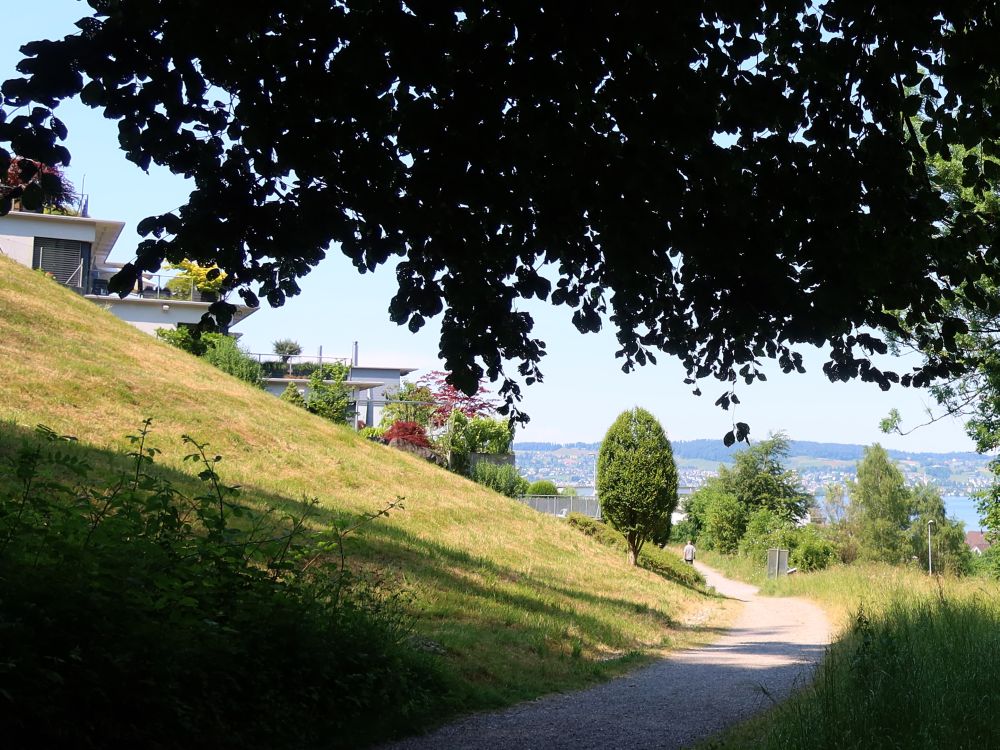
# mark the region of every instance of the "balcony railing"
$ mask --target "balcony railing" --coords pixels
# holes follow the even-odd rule
[[[194,279],[160,274],[143,274],[141,283],[137,282],[135,286],[128,296],[134,298],[142,298],[181,301],[213,302],[218,299],[218,293],[199,290]],[[114,273],[108,272],[98,272],[91,277],[89,293],[98,296],[109,296],[109,282]]]
[[[307,378],[323,365],[343,364],[349,366],[350,358],[297,355],[283,355],[256,353],[251,353],[250,356],[256,359],[261,364],[265,377],[272,378]]]

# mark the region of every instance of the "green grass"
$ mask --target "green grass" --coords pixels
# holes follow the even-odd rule
[[[807,597],[823,605],[842,629],[814,683],[780,707],[700,746],[704,748],[780,748],[784,749],[990,747],[1000,744],[1000,729],[994,719],[1000,709],[1000,695],[994,685],[1000,666],[1000,586],[977,579],[931,578],[917,570],[879,565],[854,565],[763,582],[762,594]]]
[[[760,561],[737,555],[727,555],[708,550],[698,549],[697,554],[698,560],[718,570],[727,577],[747,582],[757,586],[763,585],[766,581],[766,560]],[[677,546],[678,554],[681,548]]]
[[[405,508],[365,528],[349,544],[350,565],[359,572],[377,577],[405,598],[417,640],[434,652],[447,687],[424,715],[435,721],[468,711],[502,706],[553,691],[573,690],[619,674],[671,648],[703,641],[730,615],[725,603],[650,572],[629,567],[624,556],[580,535],[565,524],[404,453],[372,443],[223,374],[211,366],[126,325],[92,303],[0,256],[0,347],[5,365],[0,391],[0,450],[10,454],[37,423],[80,440],[75,449],[112,475],[120,465],[126,434],[134,433],[145,417],[154,418],[153,445],[163,449],[161,468],[179,488],[195,485],[191,467],[182,462],[181,435],[189,434],[223,457],[219,470],[225,482],[242,486],[244,500],[254,507],[298,508],[304,499],[317,498],[321,509],[316,524],[356,518],[402,496]]]

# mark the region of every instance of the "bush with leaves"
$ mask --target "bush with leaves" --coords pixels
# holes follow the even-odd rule
[[[381,436],[387,442],[397,441],[411,445],[424,448],[431,449],[432,445],[423,426],[415,422],[397,421],[390,426]]]
[[[223,371],[256,387],[263,388],[264,371],[260,363],[237,345],[236,338],[224,334],[214,333],[202,333],[196,336],[186,325],[175,329],[156,328],[156,337],[169,344],[201,358]]]
[[[164,270],[176,270],[181,272],[167,282],[167,287],[175,298],[191,300],[195,298],[194,291],[202,292],[211,295],[219,295],[227,274],[216,266],[202,266],[195,262],[184,258],[181,262],[175,264],[169,263],[164,265]]]
[[[449,415],[444,432],[439,442],[442,450],[448,455],[450,468],[459,473],[468,474],[471,469],[471,458],[473,453],[482,453],[492,455],[505,455],[511,452],[514,435],[508,422],[484,416],[468,416],[456,407]]]
[[[206,348],[203,358],[208,362],[223,371],[257,388],[263,388],[263,371],[259,362],[238,346],[236,339],[228,335],[211,333],[204,333],[201,337],[205,342]]]
[[[368,427],[364,427],[357,432],[361,437],[374,442],[384,443],[388,442],[384,438],[385,430],[379,427]]]
[[[437,407],[433,399],[433,395],[427,386],[406,382],[396,391],[387,397],[387,402],[383,407],[380,422],[381,426],[387,428],[397,421],[417,422],[426,428],[431,425],[433,416]]]
[[[322,532],[309,531],[318,523],[318,505],[306,502],[288,515],[241,506],[237,490],[224,484],[218,473],[221,459],[191,437],[183,438],[203,489],[190,492],[155,467],[148,420],[132,440],[131,462],[116,476],[101,479],[82,448],[44,428],[6,460],[7,480],[0,485],[0,624],[0,723],[8,746],[69,747],[126,746],[250,748],[334,746],[353,747],[387,736],[395,725],[411,725],[441,685],[429,656],[412,652],[403,644],[409,629],[398,602],[351,574],[345,563],[344,540],[355,528],[400,506],[399,500],[350,524],[335,525]]]
[[[204,355],[207,348],[206,342],[201,336],[195,337],[187,326],[181,326],[175,329],[161,328],[156,328],[155,333],[156,337],[160,340],[182,350],[199,357]]]
[[[531,483],[525,494],[532,495],[553,496],[559,494],[557,486],[550,480],[538,480]]]
[[[750,515],[744,532],[738,543],[738,550],[740,555],[759,561],[766,560],[767,549],[780,545],[777,541],[778,532],[794,529],[788,521],[769,509],[761,508]]]
[[[972,554],[969,566],[971,574],[987,578],[1000,580],[1000,545],[994,544],[980,554]]]
[[[345,364],[338,362],[333,364],[325,364],[318,367],[309,375],[307,408],[312,413],[339,424],[349,424],[354,405],[351,399],[351,393],[344,384],[351,369]]]
[[[304,397],[298,387],[295,383],[289,383],[280,396],[281,400],[304,409],[308,409],[308,405]]]
[[[16,156],[10,160],[6,170],[0,169],[0,200],[8,196],[15,197],[20,194],[19,203],[25,211],[36,211],[43,210],[47,213],[76,214],[69,206],[79,198],[73,185],[59,167],[50,166],[40,161]]]
[[[815,527],[810,525],[795,530],[794,543],[790,552],[790,564],[805,572],[825,569],[839,560],[839,551],[836,544]]]
[[[527,480],[520,476],[515,467],[508,464],[494,464],[486,461],[482,461],[475,464],[472,470],[471,477],[475,482],[487,487],[500,494],[513,498],[521,497],[525,494],[529,486]]]

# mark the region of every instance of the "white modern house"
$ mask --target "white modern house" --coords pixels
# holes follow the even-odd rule
[[[283,358],[272,354],[253,354],[265,369],[264,385],[266,390],[279,397],[290,384],[294,384],[304,396],[308,395],[308,373],[320,365],[345,364],[349,369],[348,375],[343,384],[352,392],[352,400],[356,403],[355,426],[372,426],[380,424],[383,407],[401,387],[403,377],[415,371],[413,367],[359,366],[357,343],[350,358],[340,357],[324,357],[292,356]]]
[[[25,266],[47,272],[59,282],[108,309],[117,317],[150,334],[158,328],[175,329],[179,326],[196,324],[214,299],[193,288],[185,288],[182,280],[159,274],[144,274],[143,283],[124,298],[108,292],[108,281],[123,265],[109,262],[108,258],[124,227],[123,222],[79,216],[12,211],[0,219],[0,252]],[[252,314],[256,309],[238,305],[231,326]]]

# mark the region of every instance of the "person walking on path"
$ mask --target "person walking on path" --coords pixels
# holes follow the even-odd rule
[[[689,540],[683,550],[683,557],[685,562],[690,565],[693,565],[696,555],[696,550],[691,540]]]

